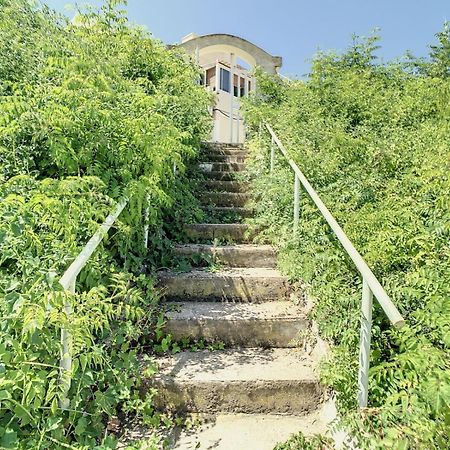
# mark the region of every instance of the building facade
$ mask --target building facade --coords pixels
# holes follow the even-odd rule
[[[212,142],[241,143],[245,141],[245,125],[240,114],[240,100],[256,89],[256,81],[253,75],[254,68],[259,67],[270,74],[276,74],[282,63],[281,57],[273,56],[250,42],[238,37],[226,34],[215,34],[199,36],[192,33],[182,39],[180,46],[193,56],[202,69],[201,84],[216,94],[216,101],[212,112],[214,123]]]

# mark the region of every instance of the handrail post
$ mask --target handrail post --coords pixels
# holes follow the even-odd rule
[[[66,294],[63,309],[68,319],[72,316],[72,298],[75,293],[76,281],[77,277],[109,230],[128,202],[128,200],[125,196],[117,205],[114,211],[108,215],[103,224],[100,226],[62,276],[59,281]],[[70,403],[68,396],[71,385],[72,369],[72,336],[68,328],[61,328],[61,335],[60,375],[59,382],[62,394],[59,404],[60,408],[64,410],[69,409]]]
[[[358,404],[359,408],[363,408],[367,407],[368,399],[368,377],[370,357],[371,332],[372,320],[373,294],[365,278],[363,278],[362,297],[361,320],[360,346],[359,359],[358,388]]]
[[[150,207],[150,194],[146,194],[146,202],[147,204],[144,210],[144,248],[146,252],[148,248],[149,234],[149,227]]]
[[[300,180],[297,174],[295,172],[294,189],[294,213],[293,228],[294,234],[296,234],[298,229],[299,220],[300,206]]]
[[[61,338],[60,377],[60,384],[62,388],[62,397],[60,401],[60,408],[64,410],[68,410],[70,405],[70,399],[67,397],[71,386],[72,356],[72,336],[70,332],[67,328],[61,328]],[[71,281],[67,291],[66,291],[63,309],[69,321],[72,314],[72,306],[70,301],[67,296],[67,292],[70,292],[70,296],[75,294],[76,277]]]
[[[275,161],[275,142],[273,137],[272,135],[271,142],[271,146],[270,165],[270,173],[273,173],[274,169]]]

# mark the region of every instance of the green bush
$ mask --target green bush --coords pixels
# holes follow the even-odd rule
[[[293,280],[305,280],[316,303],[314,314],[323,336],[333,343],[333,358],[322,370],[323,380],[336,390],[338,404],[343,420],[362,448],[447,448],[450,435],[450,246],[450,127],[450,83],[447,53],[449,33],[447,24],[428,61],[382,64],[372,55],[377,46],[377,37],[356,41],[343,55],[328,53],[316,55],[308,80],[283,83],[260,73],[260,95],[253,96],[246,104],[246,119],[254,131],[254,170],[258,175],[253,187],[259,197],[256,220],[266,228],[260,239],[281,243],[280,266]],[[306,194],[301,197],[301,219],[297,238],[292,238],[292,197],[293,175],[278,155],[276,173],[269,174],[267,168],[269,141],[267,134],[257,134],[261,119],[270,122],[288,150],[374,272],[409,323],[400,331],[393,329],[379,306],[375,304],[369,388],[369,408],[359,413],[356,406],[361,279],[355,268]]]
[[[212,98],[197,83],[198,71],[179,50],[169,50],[143,30],[129,25],[117,1],[111,0],[98,10],[81,12],[72,24],[49,10],[26,0],[0,0],[0,448],[16,449],[73,448],[114,448],[116,439],[106,426],[113,416],[139,415],[156,425],[161,417],[152,410],[151,394],[142,400],[139,394],[140,376],[138,354],[144,344],[151,347],[157,316],[158,295],[151,272],[165,257],[166,245],[161,242],[172,231],[162,226],[164,220],[177,230],[180,210],[185,212],[183,220],[199,213],[184,177],[185,164],[196,156],[199,144],[210,128],[208,109]],[[58,279],[123,195],[129,197],[129,203],[109,234],[79,276],[76,296],[63,293]],[[73,368],[69,412],[58,409],[63,392],[59,381],[60,335],[63,327],[72,333]],[[149,225],[151,246],[144,249],[143,231]],[[71,302],[73,313],[69,318],[63,311],[64,300]],[[173,173],[174,162],[177,167],[177,179]],[[148,220],[143,211],[149,207]]]

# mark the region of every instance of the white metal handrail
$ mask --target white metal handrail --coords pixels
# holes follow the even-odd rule
[[[117,205],[113,212],[105,219],[104,223],[100,226],[65,272],[59,281],[64,290],[69,292],[75,294],[76,281],[77,277],[109,230],[121,213],[128,202],[128,198],[123,198]],[[69,402],[68,394],[71,384],[72,358],[71,348],[72,344],[72,338],[69,330],[64,327],[61,331],[61,346],[60,369],[60,383],[63,393],[62,399],[60,402],[60,407],[65,410],[69,409]],[[71,301],[66,297],[64,304],[64,311],[69,318],[72,313]]]
[[[323,216],[362,276],[363,281],[362,292],[361,325],[359,361],[358,386],[358,404],[360,408],[366,407],[368,399],[368,379],[372,318],[373,296],[376,298],[392,324],[397,328],[401,328],[406,322],[382,286],[360,254],[353,245],[343,230],[295,162],[289,157],[285,148],[271,127],[266,122],[265,126],[272,137],[270,161],[270,171],[273,172],[275,163],[275,143],[294,172],[295,176],[294,187],[294,220],[293,227],[295,233],[298,227],[300,207],[300,184],[302,185]]]

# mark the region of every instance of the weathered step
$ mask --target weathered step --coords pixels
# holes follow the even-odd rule
[[[219,181],[233,181],[237,179],[240,175],[240,172],[229,172],[219,171],[215,170],[215,171],[206,172],[202,172],[203,176],[209,179]]]
[[[251,414],[222,414],[204,419],[200,426],[189,430],[185,429],[173,436],[170,448],[176,450],[213,449],[218,450],[273,450],[277,444],[287,441],[292,435],[301,431],[304,435],[309,436],[316,434],[324,434],[327,429],[327,421],[322,411],[319,410],[300,415]]]
[[[224,223],[229,223],[240,222],[240,219],[246,218],[253,217],[254,213],[253,209],[245,207],[223,207],[203,206],[202,209],[208,214],[212,217],[218,220],[213,221]]]
[[[249,152],[247,150],[243,149],[228,148],[225,148],[221,149],[215,149],[217,150],[209,149],[202,149],[200,153],[201,157],[205,158],[205,157],[209,158],[211,155],[212,157],[221,156],[243,157],[245,158],[249,156]]]
[[[204,150],[208,151],[209,150],[213,151],[230,150],[234,150],[241,151],[246,150],[243,144],[233,144],[225,143],[207,142],[203,142],[202,145],[201,149]]]
[[[201,171],[206,173],[211,172],[219,171],[226,172],[243,172],[246,168],[246,163],[235,163],[213,162],[203,162],[198,164]]]
[[[258,348],[220,351],[183,352],[172,356],[162,357],[157,360],[160,370],[155,377],[144,382],[145,386],[157,387],[158,393],[154,399],[156,408],[165,409],[171,408],[180,411],[217,413],[221,412],[246,413],[298,414],[312,410],[321,402],[322,393],[317,377],[313,369],[313,361],[298,349],[262,349]]]
[[[287,298],[289,289],[287,279],[280,274],[277,270],[268,268],[234,268],[212,272],[204,269],[181,273],[169,271],[162,271],[158,273],[159,283],[163,289],[163,293],[166,300],[179,301],[191,301],[256,302],[282,300]]]
[[[223,246],[218,246],[203,244],[188,244],[175,247],[175,252],[177,255],[193,259],[198,259],[198,256],[205,256],[220,264],[231,267],[249,267],[258,268],[262,267],[271,268],[276,268],[276,254],[272,246],[268,245],[260,245],[246,244]]]
[[[210,154],[205,154],[205,160],[212,162],[238,163],[244,163],[247,156],[246,154],[242,154],[240,153],[233,155],[228,155],[218,154],[208,153]]]
[[[292,435],[301,432],[306,436],[326,433],[328,424],[334,418],[329,414],[326,403],[319,408],[308,413],[296,415],[278,414],[258,414],[226,413],[213,415],[205,413],[194,413],[189,415],[198,425],[194,427],[184,427],[161,433],[160,442],[161,448],[166,448],[163,443],[164,440],[168,442],[168,449],[175,450],[266,450],[273,450],[277,444],[287,441]],[[117,450],[124,450],[136,447],[136,441],[149,440],[153,443],[155,436],[155,428],[134,425],[122,428]],[[292,445],[288,448],[293,450]]]
[[[174,340],[180,341],[184,338],[191,338],[195,340],[203,339],[210,342],[223,342],[228,346],[251,347],[296,347],[299,342],[300,334],[309,329],[309,321],[301,307],[295,305],[290,301],[280,301],[255,304],[247,303],[221,303],[213,302],[199,303],[187,302],[174,304],[174,309],[167,313],[167,322],[165,326],[165,331],[171,334]]]
[[[243,193],[223,192],[208,192],[199,194],[199,198],[203,204],[208,205],[222,206],[243,207],[250,199],[250,194]]]
[[[251,242],[253,232],[247,224],[238,224],[234,223],[232,224],[192,224],[184,226],[184,230],[187,236],[190,240],[195,242],[200,241],[211,241],[215,239],[240,243]]]
[[[222,192],[234,192],[238,193],[242,192],[244,193],[248,191],[249,187],[248,183],[244,183],[235,181],[208,180],[207,180],[204,184],[205,188],[211,191]]]

